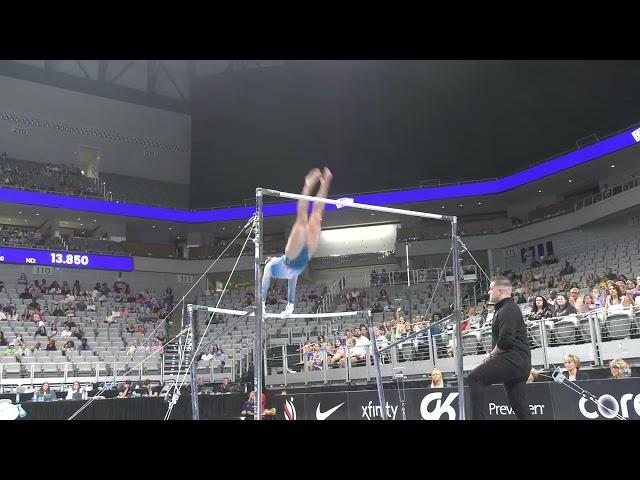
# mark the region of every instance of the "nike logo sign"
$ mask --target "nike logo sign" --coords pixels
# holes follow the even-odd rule
[[[319,420],[325,420],[344,404],[344,402],[330,409],[325,412],[321,412],[320,408],[320,404],[318,404],[316,412],[316,419]]]

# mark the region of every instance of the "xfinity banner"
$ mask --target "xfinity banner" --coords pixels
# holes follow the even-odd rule
[[[295,394],[276,397],[278,418],[289,420],[367,420],[381,419],[382,415],[377,390],[365,391]],[[398,394],[398,390],[385,390],[385,411],[388,418],[394,420],[456,420],[458,413],[457,389],[405,389],[404,394],[404,408]]]
[[[529,405],[532,419],[550,420],[557,419],[613,419],[618,414],[629,419],[640,419],[640,377],[617,380],[592,380],[573,383],[573,390],[569,387],[552,382],[527,385]],[[296,394],[276,396],[277,418],[291,420],[373,420],[381,418],[381,410],[376,390],[364,391]],[[404,404],[400,400],[398,389],[385,390],[385,411],[390,420],[454,420],[459,417],[458,392],[455,388],[436,389],[426,388],[404,389]],[[503,386],[492,386],[488,392],[485,413],[488,419],[503,420],[515,419],[515,415],[508,403]],[[602,405],[589,400],[589,394],[581,395],[582,388],[592,394]],[[468,390],[465,390],[466,402],[470,402]]]

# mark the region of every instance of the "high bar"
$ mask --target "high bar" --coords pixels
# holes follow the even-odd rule
[[[268,189],[260,189],[263,194],[272,196],[317,202],[336,205],[342,207],[348,207],[360,209],[384,212],[410,216],[449,221],[453,221],[456,217],[445,215],[422,212],[364,204],[342,200],[336,200],[291,193]]]
[[[331,318],[347,316],[354,316],[361,313],[365,313],[368,311],[350,311],[348,312],[322,313],[318,314],[292,314],[285,316],[283,314],[267,313],[265,314],[265,318]],[[206,308],[209,313],[219,313],[238,316],[246,315],[249,312],[245,311],[233,310],[193,305],[192,308]],[[248,316],[255,316],[254,311]]]

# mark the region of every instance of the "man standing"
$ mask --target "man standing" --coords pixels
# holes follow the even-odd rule
[[[518,419],[529,419],[529,407],[526,398],[526,382],[531,369],[531,356],[526,328],[521,311],[512,298],[512,285],[508,278],[499,276],[493,279],[489,287],[490,302],[495,304],[495,311],[492,323],[492,342],[493,350],[483,359],[483,363],[474,369],[468,376],[468,383],[471,395],[471,418],[477,420],[485,418],[486,400],[486,391],[490,385],[503,382],[508,400]]]

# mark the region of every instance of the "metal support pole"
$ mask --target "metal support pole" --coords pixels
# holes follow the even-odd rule
[[[383,420],[387,420],[386,404],[383,387],[379,355],[376,341],[375,337],[373,333],[373,325],[372,314],[369,309],[367,319],[369,331],[374,338],[372,343],[374,363],[375,367],[376,381],[380,406],[381,415]]]
[[[194,357],[196,356],[196,347],[198,344],[198,335],[197,312],[194,312],[194,306],[190,304],[187,307],[187,311],[189,323],[191,330],[191,394],[192,416],[192,420],[199,420],[198,382],[197,381],[197,363]]]
[[[604,364],[602,356],[602,331],[600,323],[600,317],[596,314],[594,316],[594,320],[595,338],[591,340],[596,342],[598,346],[598,354],[597,361],[596,365],[603,366]]]
[[[254,224],[255,278],[255,326],[254,349],[253,355],[254,361],[254,379],[255,403],[254,420],[262,420],[262,375],[263,371],[262,358],[262,326],[264,313],[263,309],[262,286],[262,268],[261,264],[263,243],[263,192],[261,188],[256,188],[256,215]]]
[[[288,364],[287,351],[287,345],[282,345],[283,366],[284,383],[285,387],[287,384]]]
[[[588,316],[590,333],[591,341],[593,352],[594,365],[601,365],[601,360],[600,355],[599,346],[596,340],[596,330],[595,326],[594,315],[590,314]]]
[[[461,309],[461,299],[458,254],[457,217],[453,217],[451,222],[452,236],[452,259],[454,282],[454,293],[455,301],[454,310],[455,320],[454,324],[455,332],[456,374],[458,378],[458,384],[459,420],[465,420],[464,376],[462,340],[461,324],[462,320]]]
[[[541,341],[541,345],[543,356],[543,365],[545,369],[549,369],[548,355],[547,348],[548,344],[548,340],[546,332],[546,324],[544,319],[539,321],[540,335]]]
[[[408,241],[405,241],[406,262],[407,276],[408,284],[409,288],[411,285],[410,274],[409,255],[409,246]]]

